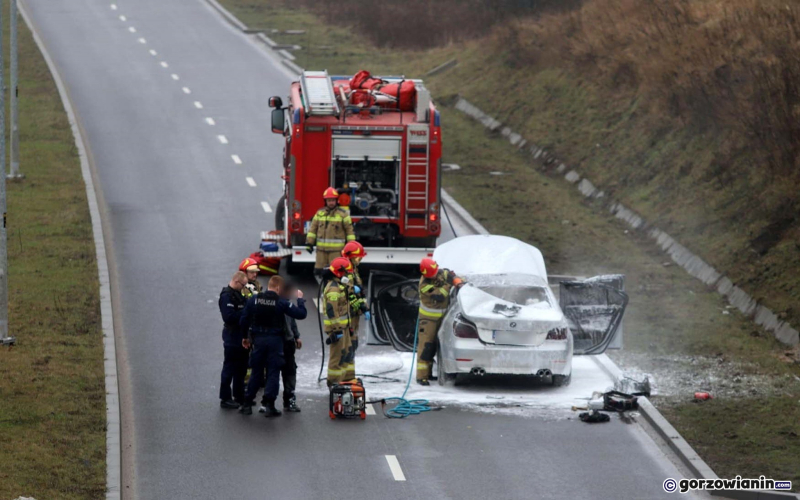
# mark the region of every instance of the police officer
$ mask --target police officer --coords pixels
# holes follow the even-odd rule
[[[364,292],[363,281],[360,275],[359,266],[363,258],[367,256],[367,253],[363,246],[357,241],[351,241],[346,244],[342,250],[341,255],[350,260],[353,267],[352,279],[348,286],[350,293],[348,300],[351,306],[351,338],[354,354],[358,349],[358,336],[361,316],[363,315],[368,322],[371,318],[368,305],[364,296]]]
[[[327,385],[331,387],[343,381],[355,379],[355,373],[354,352],[351,339],[351,307],[348,300],[349,295],[347,284],[342,282],[354,271],[349,260],[343,257],[334,259],[329,269],[333,277],[328,281],[323,293],[324,309],[324,331],[328,338],[326,342],[330,345],[328,362]]]
[[[315,245],[317,250],[315,268],[315,274],[319,275],[331,264],[334,259],[340,256],[340,252],[347,242],[355,240],[355,236],[352,221],[348,211],[338,205],[339,192],[330,186],[324,191],[323,196],[326,205],[314,215],[306,237],[307,251],[312,252]]]
[[[289,412],[300,412],[301,410],[297,404],[295,394],[297,366],[295,356],[296,350],[302,349],[302,343],[296,321],[295,319],[287,315],[285,318],[284,328],[285,332],[284,341],[284,364],[280,371],[283,387],[283,410]],[[289,283],[285,282],[281,292],[281,298],[288,300],[295,288]],[[266,391],[259,409],[259,413],[266,413],[267,409],[266,398]]]
[[[297,306],[293,306],[288,300],[278,297],[283,285],[283,278],[275,275],[269,279],[267,290],[248,299],[240,320],[241,327],[247,331],[249,327],[250,337],[242,342],[245,347],[253,347],[250,362],[252,371],[245,393],[240,412],[246,415],[252,414],[252,407],[266,368],[267,376],[264,397],[266,405],[266,417],[281,416],[281,411],[274,407],[279,388],[280,369],[283,365],[283,355],[285,319],[287,315],[296,319],[304,319],[307,314],[302,291],[297,290]]]
[[[244,397],[245,378],[248,367],[248,351],[242,344],[244,334],[239,323],[247,300],[241,293],[248,281],[245,273],[239,271],[234,274],[229,283],[220,293],[218,304],[224,325],[222,332],[224,351],[224,357],[219,395],[221,409],[235,409],[239,407]]]
[[[431,258],[423,258],[420,264],[421,276],[419,284],[419,291],[420,303],[418,321],[417,361],[416,374],[417,384],[428,386],[431,374],[432,364],[437,350],[436,337],[438,328],[449,305],[450,292],[453,287],[460,287],[464,282],[451,271],[439,268],[438,264]]]

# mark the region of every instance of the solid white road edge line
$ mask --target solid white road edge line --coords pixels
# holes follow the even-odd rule
[[[386,459],[393,476],[396,481],[405,481],[406,479],[401,468],[398,460],[395,455],[385,455]]]
[[[268,202],[262,200],[261,205],[263,209],[266,213],[271,213],[272,211],[272,210]]]
[[[234,154],[230,156],[231,157],[235,164],[240,165],[242,164],[242,161],[238,155]]]
[[[220,143],[223,144],[228,144],[229,141],[228,140],[224,135],[218,135],[217,137]]]
[[[370,404],[367,404],[365,410],[367,415],[376,415],[376,412],[374,408],[374,405]]]
[[[252,177],[246,177],[246,180],[249,185],[249,186],[254,187],[258,186],[257,185],[255,181]]]
[[[29,28],[54,80],[61,100],[67,115],[79,155],[82,176],[85,183],[98,269],[101,321],[103,335],[106,405],[106,500],[117,500],[121,499],[121,422],[116,349],[108,263],[105,248],[105,244],[98,202],[84,141],[69,95],[55,64],[45,46],[31,22],[26,10],[24,2],[19,2],[19,11],[21,16]],[[116,11],[116,5],[112,4],[112,9]]]

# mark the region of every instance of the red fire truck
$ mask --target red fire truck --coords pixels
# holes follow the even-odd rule
[[[330,185],[340,192],[340,205],[349,209],[357,238],[368,250],[370,264],[411,264],[432,253],[440,230],[441,136],[439,115],[422,81],[393,77],[372,77],[364,71],[354,76],[329,76],[326,71],[304,71],[292,85],[287,107],[278,96],[271,98],[272,114],[272,132],[284,135],[284,193],[276,208],[276,231],[272,239],[278,239],[290,257],[289,272],[295,272],[298,266],[314,263],[315,257],[305,250],[305,237],[314,214],[323,206],[322,193]]]

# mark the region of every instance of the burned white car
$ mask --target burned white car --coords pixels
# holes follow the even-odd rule
[[[435,249],[434,258],[441,267],[450,269],[469,282],[451,297],[451,303],[438,331],[439,348],[437,358],[439,384],[443,384],[461,374],[483,375],[488,374],[528,375],[551,379],[554,385],[564,385],[570,382],[573,355],[603,353],[619,330],[628,298],[623,289],[624,276],[610,275],[583,280],[567,279],[558,280],[560,300],[556,299],[549,282],[542,254],[537,248],[510,237],[487,235],[458,237]],[[418,305],[418,282],[393,273],[372,271],[369,287],[373,316],[368,333],[368,342],[391,344],[398,350],[409,351],[413,348]]]

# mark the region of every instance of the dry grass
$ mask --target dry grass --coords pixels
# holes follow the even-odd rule
[[[25,180],[8,184],[9,313],[10,333],[18,338],[17,347],[0,351],[0,499],[26,497],[82,500],[103,498],[105,493],[105,401],[102,336],[100,328],[97,270],[88,207],[76,150],[66,115],[47,67],[24,24],[20,22],[20,150],[22,171],[26,176]]]

